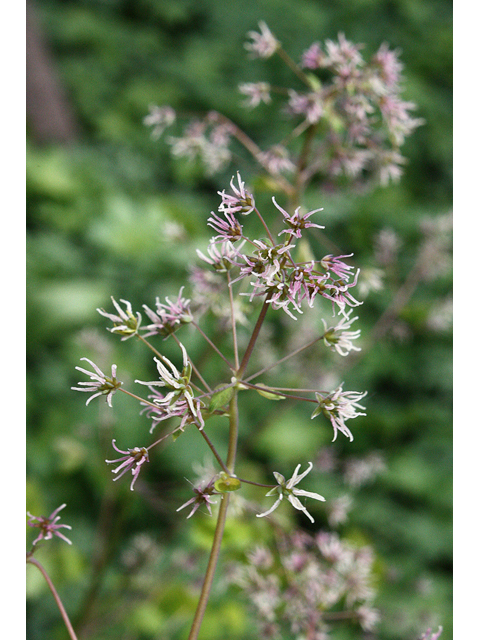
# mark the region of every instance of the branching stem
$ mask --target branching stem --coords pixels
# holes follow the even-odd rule
[[[50,578],[42,564],[37,560],[30,554],[27,554],[27,563],[30,563],[36,566],[40,571],[45,579],[52,594],[59,609],[68,632],[71,640],[77,640],[77,637],[69,619],[68,615],[58,594]]]

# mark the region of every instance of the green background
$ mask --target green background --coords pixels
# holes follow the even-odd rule
[[[187,522],[175,509],[189,497],[185,476],[193,480],[192,462],[204,458],[203,442],[189,432],[154,458],[145,473],[141,490],[130,493],[128,479],[113,484],[104,458],[112,458],[111,438],[122,448],[150,443],[149,422],[122,393],[115,396],[112,409],[95,400],[85,409],[83,396],[70,390],[82,377],[74,368],[86,355],[107,372],[112,361],[132,381],[155,378],[150,355],[132,341],[122,343],[107,331],[96,307],[111,309],[110,296],[153,306],[156,297],[175,296],[188,277],[188,267],[211,236],[206,220],[237,166],[208,179],[198,166],[171,159],[165,142],[155,142],[142,122],[151,104],[169,104],[178,109],[223,111],[265,147],[277,138],[266,108],[245,111],[236,85],[245,81],[289,82],[287,74],[276,61],[249,61],[243,46],[247,32],[264,19],[294,60],[315,40],[335,39],[340,31],[351,41],[365,43],[365,55],[372,54],[384,41],[403,52],[405,99],[415,102],[425,123],[402,148],[409,161],[400,184],[367,192],[310,190],[305,197],[308,208],[323,207],[327,234],[364,269],[374,265],[373,238],[384,227],[395,229],[403,243],[393,281],[402,282],[412,268],[421,238],[419,223],[423,216],[445,215],[451,208],[452,19],[450,2],[426,0],[311,2],[282,2],[111,0],[43,1],[35,4],[56,70],[68,97],[80,133],[71,145],[37,143],[32,129],[27,129],[27,510],[44,516],[66,501],[61,521],[72,525],[72,548],[57,539],[39,551],[82,638],[184,638],[197,601],[191,583],[200,577],[213,521],[201,513]],[[429,626],[443,625],[445,640],[452,637],[451,542],[451,333],[430,331],[426,320],[431,307],[451,293],[451,275],[446,274],[418,288],[400,317],[409,331],[403,342],[390,337],[368,349],[358,363],[344,371],[345,389],[368,390],[367,417],[352,420],[353,444],[341,436],[333,446],[329,424],[313,424],[301,406],[280,409],[260,397],[242,408],[241,451],[249,456],[244,473],[268,482],[272,469],[288,475],[299,461],[311,459],[312,451],[333,447],[340,461],[381,451],[388,469],[373,482],[357,490],[349,521],[340,527],[341,535],[373,546],[378,556],[378,606],[385,617],[374,637],[340,626],[331,638],[373,637],[383,640],[413,640]],[[212,597],[201,638],[252,638],[247,606],[238,591],[219,589]],[[59,614],[36,569],[28,566],[28,638],[65,638]],[[224,560],[242,556],[259,537],[270,540],[266,522],[248,518],[234,522],[225,539]],[[392,288],[370,295],[358,312],[364,340],[393,297]],[[335,498],[345,491],[344,481],[338,473],[313,472],[304,487]],[[325,512],[314,504],[315,525],[309,529],[303,515],[283,510],[282,516],[311,531],[327,526]],[[204,343],[187,329],[183,337],[195,361],[205,354]],[[290,335],[283,319],[272,324],[277,348]],[[164,236],[165,223],[181,224],[181,237],[173,242]],[[322,354],[318,366],[334,369],[341,359]],[[224,376],[210,359],[205,365],[210,379]],[[169,357],[178,358],[173,342],[158,343]],[[224,446],[223,427],[213,426],[215,435]],[[241,165],[242,177],[248,181],[253,168]],[[262,491],[250,497],[264,503]],[[28,544],[35,532],[27,529]]]

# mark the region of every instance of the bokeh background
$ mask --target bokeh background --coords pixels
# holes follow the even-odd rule
[[[27,3],[27,509],[35,515],[47,515],[63,502],[62,521],[71,525],[72,548],[56,539],[37,553],[49,571],[81,638],[136,640],[185,637],[196,603],[196,592],[214,522],[203,513],[188,521],[175,509],[190,497],[185,477],[193,480],[192,462],[206,463],[203,443],[188,433],[155,457],[132,495],[127,481],[114,483],[104,458],[112,458],[111,438],[122,448],[150,443],[149,422],[123,394],[116,394],[112,411],[102,402],[85,406],[83,396],[70,390],[82,377],[74,368],[85,355],[106,371],[114,361],[126,382],[154,379],[151,356],[132,341],[122,343],[107,331],[96,307],[111,309],[110,296],[130,300],[136,308],[174,294],[187,282],[196,247],[205,250],[210,234],[205,222],[237,167],[207,178],[199,166],[171,158],[164,141],[154,141],[143,122],[151,104],[168,104],[191,112],[215,109],[226,114],[263,145],[269,145],[275,134],[265,123],[267,110],[245,110],[237,87],[240,82],[263,80],[283,84],[285,71],[270,61],[249,61],[243,46],[247,32],[264,19],[294,60],[315,40],[335,39],[340,31],[371,54],[385,41],[403,52],[405,99],[415,102],[426,123],[409,138],[402,152],[409,160],[400,184],[365,191],[312,189],[306,197],[311,208],[323,207],[328,235],[365,270],[378,267],[374,243],[383,229],[394,231],[402,246],[381,291],[369,293],[359,311],[364,351],[352,366],[323,356],[302,363],[303,372],[321,366],[325,376],[340,372],[346,389],[368,390],[367,417],[352,421],[353,443],[340,439],[332,446],[330,425],[313,426],[307,410],[291,405],[280,410],[260,398],[243,409],[241,449],[249,460],[244,472],[267,482],[272,469],[286,473],[318,451],[309,488],[335,500],[349,490],[355,499],[347,520],[335,526],[344,538],[373,546],[377,555],[378,606],[384,617],[375,636],[339,627],[331,638],[370,637],[382,640],[414,640],[429,626],[443,625],[445,640],[452,637],[451,527],[452,419],[451,331],[448,310],[451,299],[451,271],[439,266],[438,274],[415,285],[387,330],[377,339],[378,323],[413,270],[422,246],[421,220],[446,218],[452,207],[452,6],[447,0],[245,1],[236,0],[38,0]],[[219,584],[210,605],[201,637],[241,639],[255,637],[247,603],[238,591]],[[27,623],[30,640],[66,637],[59,614],[39,572],[28,566]],[[250,516],[227,529],[222,561],[240,559],[266,531]],[[345,470],[374,452],[384,461],[384,470],[355,490],[347,483]],[[202,359],[211,378],[219,375],[199,338],[187,330],[184,338],[194,358]],[[283,320],[270,328],[274,347],[293,339]],[[309,531],[332,527],[324,508],[311,506],[316,521]],[[305,526],[305,520],[285,510],[285,526]],[[167,355],[177,357],[169,340],[161,345]],[[238,166],[247,182],[254,169]],[[28,545],[35,531],[27,529]],[[221,449],[223,430],[217,429]]]

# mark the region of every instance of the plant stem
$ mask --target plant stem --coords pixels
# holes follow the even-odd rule
[[[269,306],[267,301],[265,300],[259,316],[243,358],[239,368],[235,376],[240,379],[243,375],[251,355],[257,339],[267,311]]]
[[[190,632],[187,640],[197,640],[210,594],[215,571],[219,556],[226,519],[229,500],[229,493],[224,493],[220,504],[214,536],[208,564],[199,600]],[[237,402],[238,390],[236,389],[230,403],[230,418],[229,443],[226,466],[229,472],[233,475],[235,462],[238,434],[238,406]]]
[[[234,306],[233,293],[231,285],[231,280],[229,271],[227,271],[227,276],[229,296],[231,315],[232,332],[234,353],[235,363],[235,369],[238,370],[239,366],[238,347],[236,327],[235,311]]]
[[[217,522],[211,551],[202,589],[194,619],[189,633],[188,640],[197,640],[200,628],[208,601],[218,558],[225,524],[229,498],[229,493],[223,494],[218,514]]]
[[[216,449],[213,444],[204,431],[204,430],[199,428],[199,431],[202,436],[211,450],[218,462],[224,471],[229,474],[229,470],[218,453]]]
[[[68,632],[72,640],[77,640],[77,637],[71,624],[66,611],[56,590],[49,576],[41,563],[31,556],[32,555],[27,554],[27,563],[30,563],[34,565],[39,569],[46,581],[52,593],[63,619]]]

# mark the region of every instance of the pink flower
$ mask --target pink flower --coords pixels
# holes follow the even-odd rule
[[[115,481],[124,475],[127,471],[131,470],[133,478],[130,487],[133,492],[133,487],[141,470],[142,465],[146,462],[149,462],[148,450],[143,447],[141,448],[137,447],[124,451],[117,448],[115,444],[115,440],[112,440],[112,447],[118,452],[125,455],[117,459],[113,460],[105,460],[108,464],[121,463],[116,469],[112,470],[113,473],[121,473],[113,480]]]
[[[307,121],[311,124],[318,122],[324,113],[324,102],[323,95],[319,92],[312,92],[304,94],[300,94],[293,90],[289,90],[288,112],[297,115],[303,115]]]
[[[213,228],[218,234],[213,240],[220,242],[228,241],[235,242],[242,238],[242,227],[233,214],[227,211],[224,211],[225,220],[221,218],[211,211],[211,216],[206,223]]]
[[[227,241],[220,243],[212,239],[208,248],[209,257],[207,256],[197,249],[198,256],[204,261],[212,266],[217,273],[224,273],[228,271],[236,264],[235,260],[244,244],[244,240],[236,249],[230,241]],[[220,244],[220,248],[217,247]]]
[[[404,65],[398,60],[398,51],[389,50],[387,43],[383,43],[377,52],[372,58],[372,63],[378,66],[379,70],[380,76],[387,88],[392,89],[396,88],[400,79],[400,75]]]
[[[261,21],[259,23],[260,33],[253,31],[249,31],[246,35],[252,39],[251,43],[245,43],[245,48],[251,52],[253,57],[268,58],[272,56],[280,46],[280,44],[270,31],[265,22]]]
[[[256,83],[243,83],[239,85],[239,91],[243,94],[247,96],[247,100],[245,102],[246,106],[253,107],[257,107],[262,101],[266,104],[271,103],[270,88],[270,84],[265,82],[258,82]]]
[[[181,418],[179,429],[183,431],[185,425],[190,423],[195,422],[201,430],[204,426],[204,421],[201,411],[204,406],[201,401],[193,398],[193,404],[196,410],[193,412],[189,403],[186,399],[179,399],[172,403],[172,399],[165,396],[152,387],[148,387],[153,393],[147,397],[151,403],[142,402],[141,404],[145,407],[140,413],[146,412],[147,416],[152,420],[151,433],[159,423],[170,418]]]
[[[150,111],[149,115],[145,117],[143,121],[146,126],[153,126],[152,135],[153,139],[158,139],[166,128],[174,123],[176,118],[176,113],[172,107],[168,106],[159,107],[155,105],[150,106]]]
[[[338,277],[344,280],[348,281],[351,275],[350,271],[354,270],[354,267],[348,265],[341,260],[341,258],[345,258],[352,257],[353,253],[352,254],[337,256],[339,257],[334,257],[330,255],[325,256],[320,262],[321,265],[326,271],[335,273]]]
[[[64,524],[56,524],[60,517],[57,513],[67,505],[63,504],[53,511],[48,518],[46,517],[36,517],[27,512],[27,514],[30,519],[28,523],[29,526],[39,528],[40,532],[38,536],[33,543],[35,546],[41,539],[48,540],[54,535],[71,544],[73,543],[61,533],[57,530],[61,528],[71,529],[71,526]]]
[[[433,633],[431,629],[430,628],[421,636],[420,640],[438,640],[443,631],[443,627],[441,626],[440,625],[436,633]]]
[[[310,69],[316,69],[323,66],[325,59],[325,55],[323,52],[319,43],[315,42],[303,53],[302,58],[302,67]]]
[[[356,300],[348,290],[357,284],[358,275],[360,270],[358,270],[352,283],[348,284],[341,280],[323,284],[323,290],[319,292],[324,298],[328,299],[337,304],[342,314],[345,313],[345,306],[348,305],[352,307],[358,306],[364,303]]]
[[[302,230],[305,229],[315,227],[315,228],[324,229],[325,227],[308,221],[308,218],[315,213],[324,210],[322,208],[308,212],[304,215],[300,215],[300,206],[296,209],[294,214],[290,214],[278,205],[274,197],[271,198],[275,206],[284,216],[284,222],[291,228],[282,230],[278,235],[283,233],[287,233],[296,238],[301,238]]]
[[[338,38],[338,42],[334,42],[330,40],[326,40],[325,44],[327,56],[326,55],[325,65],[331,67],[337,72],[339,77],[346,79],[354,75],[356,70],[364,64],[364,62],[359,50],[364,45],[354,45],[346,39],[343,33],[339,33]]]
[[[72,387],[72,390],[75,390],[85,392],[93,392],[94,394],[86,401],[86,405],[88,405],[92,399],[101,395],[105,395],[108,405],[112,408],[112,397],[116,391],[124,384],[116,379],[116,374],[117,366],[112,364],[111,377],[106,376],[92,361],[87,358],[81,358],[81,360],[87,361],[94,369],[96,373],[93,373],[87,370],[77,366],[76,369],[90,377],[93,382],[79,382],[78,384],[83,386],[86,388]]]
[[[255,207],[255,201],[253,195],[245,189],[245,184],[242,180],[239,172],[237,172],[238,189],[233,183],[233,176],[230,185],[234,195],[226,194],[225,190],[217,193],[221,196],[222,201],[218,208],[219,212],[226,214],[231,214],[242,213],[243,215],[247,215],[253,211]]]
[[[175,367],[171,361],[164,356],[161,359],[154,357],[161,380],[148,382],[137,380],[135,382],[147,386],[151,389],[156,386],[166,387],[169,391],[166,396],[161,399],[156,398],[154,403],[167,407],[171,416],[176,415],[182,415],[184,418],[184,425],[190,415],[202,430],[204,424],[201,412],[201,403],[195,400],[192,388],[190,384],[190,380],[193,369],[185,348],[183,344],[179,343],[183,356],[183,368],[181,372]],[[183,404],[184,400],[187,404],[189,411],[187,413],[187,407]]]
[[[283,172],[291,172],[295,170],[295,165],[291,160],[287,149],[281,145],[274,145],[265,152],[260,153],[257,158],[261,165],[270,173],[274,175],[277,175]]]
[[[218,495],[214,488],[214,481],[212,480],[204,486],[194,487],[193,488],[195,495],[176,510],[177,512],[190,505],[194,505],[187,518],[188,519],[193,516],[199,507],[203,505],[207,507],[209,514],[212,515],[211,504],[216,504],[216,501],[212,500],[212,495]]]
[[[152,324],[146,326],[142,329],[146,331],[145,337],[151,336],[157,334],[167,337],[176,331],[181,325],[190,323],[193,319],[190,309],[190,300],[183,298],[182,295],[184,287],[182,287],[178,295],[177,300],[173,302],[166,296],[166,304],[160,303],[159,298],[156,298],[156,312],[150,309],[147,305],[143,305],[144,310],[152,322]]]

